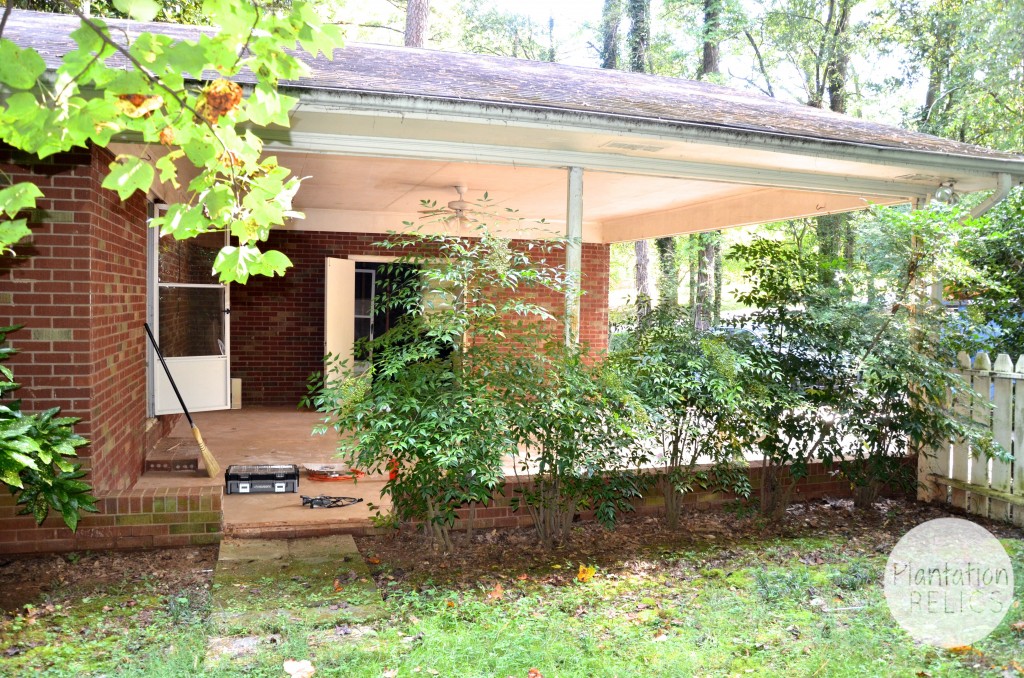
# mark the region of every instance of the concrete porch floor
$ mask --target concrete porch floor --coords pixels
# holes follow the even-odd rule
[[[215,479],[206,477],[205,471],[151,471],[144,474],[136,484],[136,488],[208,486],[224,486],[223,470],[233,464],[296,464],[301,468],[298,493],[238,495],[226,493],[223,498],[224,535],[230,536],[258,537],[263,536],[292,537],[334,532],[358,532],[373,529],[371,503],[385,510],[391,507],[389,497],[381,495],[386,477],[368,475],[356,481],[318,482],[307,479],[303,465],[309,463],[337,463],[335,444],[338,435],[332,431],[322,436],[310,434],[319,417],[317,413],[286,408],[251,407],[238,410],[195,413],[193,417],[207,446],[223,469]],[[311,509],[302,506],[300,496],[322,496],[349,496],[362,498],[363,502],[343,508]],[[199,453],[186,421],[183,417],[171,434],[171,438],[182,440],[182,447],[189,446]]]

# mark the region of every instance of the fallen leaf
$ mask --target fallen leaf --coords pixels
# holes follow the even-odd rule
[[[528,575],[525,573],[521,573],[523,574],[518,575],[517,579],[521,581],[529,580],[528,579]]]
[[[309,660],[286,660],[283,664],[283,670],[292,678],[309,678],[314,675],[315,669]]]
[[[398,669],[385,669],[382,673],[382,678],[396,678],[398,674]]]
[[[366,563],[373,565],[379,565],[381,562],[380,558],[372,557],[366,559]]]
[[[955,655],[963,655],[970,654],[973,650],[972,646],[959,646],[947,648],[948,652]]]
[[[500,582],[495,585],[494,589],[487,593],[488,599],[493,600],[499,600],[503,598],[504,591],[502,586]]]
[[[577,578],[580,582],[585,583],[589,582],[594,576],[596,572],[596,567],[592,566],[585,566],[580,564],[577,576]]]

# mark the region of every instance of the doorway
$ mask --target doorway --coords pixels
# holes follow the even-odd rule
[[[226,241],[224,233],[207,233],[184,241],[162,236],[155,229],[149,229],[149,321],[175,383],[190,412],[230,409],[230,323],[229,288],[213,276],[213,262]],[[155,352],[148,346],[151,415],[178,414],[182,409],[166,375],[156,362]]]

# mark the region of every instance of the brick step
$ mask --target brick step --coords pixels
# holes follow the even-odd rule
[[[194,472],[198,470],[200,452],[197,442],[192,438],[163,438],[157,443],[156,447],[147,453],[144,464],[144,472],[159,471],[171,471],[175,472],[184,471]]]

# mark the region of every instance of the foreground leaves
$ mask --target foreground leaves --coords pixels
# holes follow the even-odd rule
[[[181,239],[212,231],[229,231],[238,245],[217,258],[213,270],[222,282],[244,282],[252,275],[281,275],[292,264],[283,254],[260,250],[273,228],[301,215],[290,204],[302,181],[272,159],[263,159],[263,142],[252,130],[238,131],[242,124],[289,126],[288,113],[298,100],[278,92],[278,82],[308,75],[308,69],[294,51],[297,47],[330,58],[343,39],[339,26],[323,24],[309,3],[296,2],[286,11],[252,3],[208,0],[201,5],[213,32],[196,33],[193,39],[174,42],[167,36],[146,32],[112,30],[103,20],[82,17],[82,26],[71,35],[77,48],[64,55],[51,81],[42,77],[46,67],[39,54],[0,36],[0,83],[17,91],[0,104],[0,141],[42,158],[87,145],[107,146],[115,135],[130,135],[165,152],[123,153],[112,162],[102,187],[115,191],[121,200],[154,188],[157,182],[179,188],[179,176],[194,176],[184,188],[188,198],[151,222],[162,234]],[[161,9],[154,0],[114,0],[118,9],[142,21],[151,20]],[[24,222],[0,222],[0,252],[29,235]],[[0,192],[0,206],[11,218],[20,209],[31,209],[41,194],[22,191],[7,210]],[[248,97],[234,79],[241,77],[255,81]],[[190,163],[196,171],[183,172]]]

